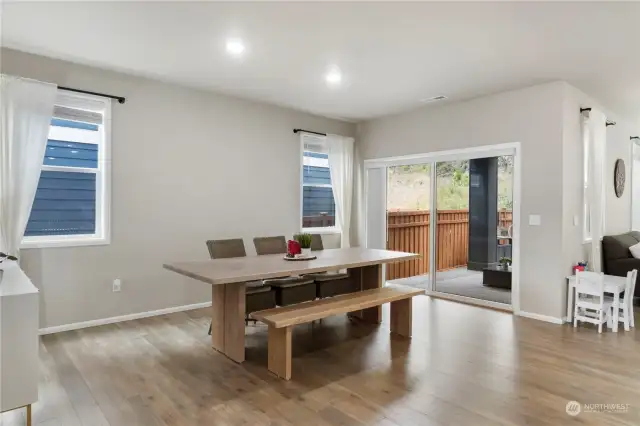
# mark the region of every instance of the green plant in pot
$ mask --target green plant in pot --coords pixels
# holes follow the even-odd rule
[[[294,240],[298,242],[300,245],[302,252],[303,256],[310,256],[311,254],[311,244],[312,238],[311,234],[305,233],[298,233],[293,236]]]
[[[501,257],[499,261],[499,263],[501,267],[501,269],[506,270],[508,270],[512,263],[512,259],[508,257]]]

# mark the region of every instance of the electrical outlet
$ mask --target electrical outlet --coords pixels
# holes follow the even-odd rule
[[[121,291],[121,287],[122,283],[120,279],[115,279],[113,282],[113,292],[119,292]]]

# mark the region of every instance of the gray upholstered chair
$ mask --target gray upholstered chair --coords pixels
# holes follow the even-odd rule
[[[286,306],[316,299],[316,291],[314,279],[312,278],[294,276],[264,280],[265,284],[272,286],[275,290],[276,294],[276,303],[280,306]],[[287,243],[284,236],[278,236],[274,237],[258,237],[254,238],[254,243],[257,255],[270,255],[281,254],[283,255],[287,253]],[[283,258],[282,262],[287,262]]]
[[[206,243],[211,259],[233,258],[238,257],[246,257],[246,252],[242,238],[237,239],[213,240],[208,240]]]
[[[272,308],[276,306],[275,296],[275,292],[269,285],[265,285],[262,281],[251,281],[245,283],[246,287],[246,314],[261,310]],[[246,256],[246,251],[242,239],[227,239],[225,240],[208,240],[206,244],[212,259],[218,259],[244,257]],[[211,326],[208,333],[211,334]]]
[[[304,277],[313,278],[316,283],[316,294],[318,298],[323,298],[359,291],[360,289],[353,281],[348,273],[336,271],[329,271],[325,272],[315,273],[305,275]],[[322,239],[320,234],[312,234],[311,247],[312,251],[324,250]]]
[[[257,237],[253,239],[257,255],[287,254],[287,244],[286,240],[284,236],[277,236],[273,237]]]
[[[320,234],[311,234],[311,245],[310,247],[312,251],[322,250],[324,249],[323,244],[322,238]]]

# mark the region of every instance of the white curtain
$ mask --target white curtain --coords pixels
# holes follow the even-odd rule
[[[0,75],[0,251],[10,255],[17,256],[31,210],[38,183],[57,91],[56,85],[7,75]]]
[[[353,189],[354,165],[354,139],[352,138],[328,134],[326,140],[331,179],[336,210],[336,224],[340,227],[341,233],[341,247],[346,248],[350,247],[350,231]]]
[[[588,160],[586,165],[587,179],[587,186],[585,194],[589,217],[589,225],[591,239],[590,262],[592,271],[602,272],[601,243],[604,232],[605,208],[606,134],[606,118],[602,111],[593,108],[584,115],[583,135],[587,140]]]

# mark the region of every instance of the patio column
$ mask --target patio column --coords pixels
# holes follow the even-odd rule
[[[469,229],[468,252],[468,270],[481,270],[497,263],[497,236],[498,214],[497,210],[498,200],[498,157],[474,159],[469,161]]]

